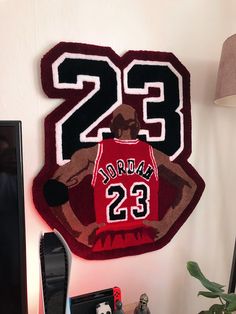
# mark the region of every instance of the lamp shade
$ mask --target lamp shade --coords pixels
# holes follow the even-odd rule
[[[215,101],[214,99],[215,104],[219,105],[228,106],[236,106],[236,33],[225,40],[222,49],[218,72],[216,88]]]

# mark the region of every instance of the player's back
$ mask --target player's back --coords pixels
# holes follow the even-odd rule
[[[146,143],[139,140],[127,140],[109,139],[101,142],[98,146],[98,153],[96,158],[92,183],[94,187],[94,204],[96,212],[96,220],[98,224],[105,223],[104,227],[100,228],[98,233],[107,232],[122,232],[126,239],[130,237],[130,232],[132,237],[132,231],[139,228],[143,230],[146,228],[143,223],[143,220],[158,220],[158,173],[153,153],[152,147]],[[153,239],[143,237],[143,240],[149,242]],[[132,240],[134,246],[137,241]],[[113,247],[116,242],[113,240]]]

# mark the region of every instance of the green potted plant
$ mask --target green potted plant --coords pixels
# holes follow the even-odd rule
[[[199,295],[209,298],[218,299],[218,303],[212,305],[208,310],[202,311],[198,314],[228,314],[233,313],[236,309],[236,294],[234,293],[225,293],[223,285],[213,282],[209,280],[205,277],[201,271],[201,270],[197,263],[192,261],[188,261],[190,262],[187,262],[187,268],[191,276],[192,276],[198,279],[201,283],[207,290],[208,291],[199,291],[198,294]]]

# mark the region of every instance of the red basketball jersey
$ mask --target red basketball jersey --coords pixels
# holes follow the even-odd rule
[[[108,139],[101,142],[98,146],[98,150],[92,181],[92,185],[94,188],[94,205],[96,213],[96,223],[105,225],[98,229],[97,235],[103,233],[108,234],[112,234],[112,237],[103,237],[103,241],[97,241],[94,247],[95,252],[97,250],[111,249],[138,245],[146,243],[153,242],[153,238],[146,232],[147,228],[143,223],[144,220],[158,220],[158,172],[153,153],[152,147],[146,143],[139,140],[128,140]],[[135,232],[138,230],[143,233],[138,238]]]

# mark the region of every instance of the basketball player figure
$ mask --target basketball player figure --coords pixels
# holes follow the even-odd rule
[[[51,179],[46,182],[44,188],[45,198],[51,209],[61,222],[66,223],[69,232],[81,243],[90,247],[94,244],[94,238],[95,232],[114,230],[131,230],[141,226],[153,230],[155,235],[152,242],[164,236],[183,212],[192,199],[196,189],[196,184],[182,168],[179,164],[170,161],[168,156],[137,138],[140,128],[137,114],[134,108],[128,105],[123,104],[114,110],[110,128],[115,137],[111,139],[107,139],[90,148],[81,149],[75,152],[68,163],[58,168]],[[77,185],[88,175],[92,175],[91,183],[94,189],[94,200],[96,215],[96,222],[84,226],[73,212],[69,202],[68,189]],[[159,175],[163,177],[178,189],[178,196],[161,220],[158,219],[158,197]]]
[[[149,309],[147,304],[148,302],[148,297],[146,293],[143,293],[140,297],[139,303],[136,307],[134,311],[134,314],[151,314],[150,310]]]

